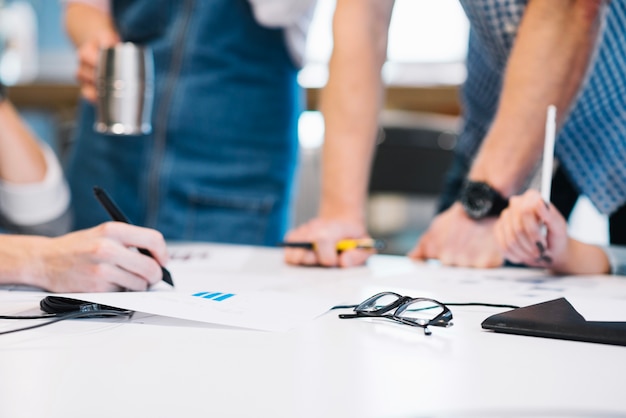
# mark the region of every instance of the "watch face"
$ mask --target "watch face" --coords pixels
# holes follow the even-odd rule
[[[488,184],[481,182],[469,182],[465,188],[461,198],[461,202],[468,216],[474,219],[480,219],[486,217],[490,212],[493,206],[493,200],[494,198],[492,190]]]

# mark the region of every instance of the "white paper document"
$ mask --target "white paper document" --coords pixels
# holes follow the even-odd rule
[[[269,331],[287,331],[306,321],[311,320],[326,312],[334,305],[330,299],[260,290],[245,292],[231,291],[225,288],[191,292],[180,292],[158,286],[147,292],[64,294],[63,296],[135,311],[176,318],[230,326]]]
[[[569,295],[565,297],[574,308],[579,313],[588,321],[626,322],[626,300],[621,299],[599,298],[592,298],[576,295]]]

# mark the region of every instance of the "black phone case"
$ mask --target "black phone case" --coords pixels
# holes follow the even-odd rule
[[[564,297],[554,300],[512,310],[490,316],[482,322],[482,328],[503,333],[550,338],[626,346],[626,322],[600,322],[586,321]]]
[[[94,316],[100,311],[106,310],[107,311],[115,311],[123,313],[129,313],[130,311],[123,309],[94,303],[76,299],[57,296],[48,296],[40,301],[40,307],[44,312],[54,314],[62,314],[78,312],[86,312],[84,313],[94,312]]]

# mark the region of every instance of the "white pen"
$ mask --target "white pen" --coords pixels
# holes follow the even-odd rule
[[[545,131],[544,148],[542,165],[541,184],[541,195],[544,201],[548,204],[550,201],[552,176],[554,156],[556,125],[556,107],[553,105],[549,105],[547,109],[547,115]]]
[[[547,115],[545,129],[544,147],[542,164],[541,179],[541,188],[540,190],[542,198],[548,206],[550,202],[552,177],[554,157],[555,140],[556,132],[556,106],[550,104],[547,109]],[[550,258],[544,255],[544,252],[547,248],[540,242],[536,242],[537,246],[540,252],[540,259],[550,262]],[[541,233],[545,240],[547,233],[545,225],[542,224],[541,229]]]

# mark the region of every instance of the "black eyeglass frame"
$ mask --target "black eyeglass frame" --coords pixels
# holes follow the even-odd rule
[[[453,317],[452,313],[446,305],[434,299],[427,298],[403,296],[394,292],[381,292],[367,299],[354,308],[354,314],[339,314],[339,319],[370,318],[383,318],[392,320],[399,323],[411,326],[423,328],[425,335],[432,335],[427,326],[448,327],[453,325],[452,321]],[[443,310],[430,320],[406,317],[400,315],[413,304],[422,301],[434,304],[433,308],[437,307]],[[397,298],[394,302],[377,308],[375,307],[374,303],[384,296],[393,296]],[[372,305],[376,308],[372,310]]]

